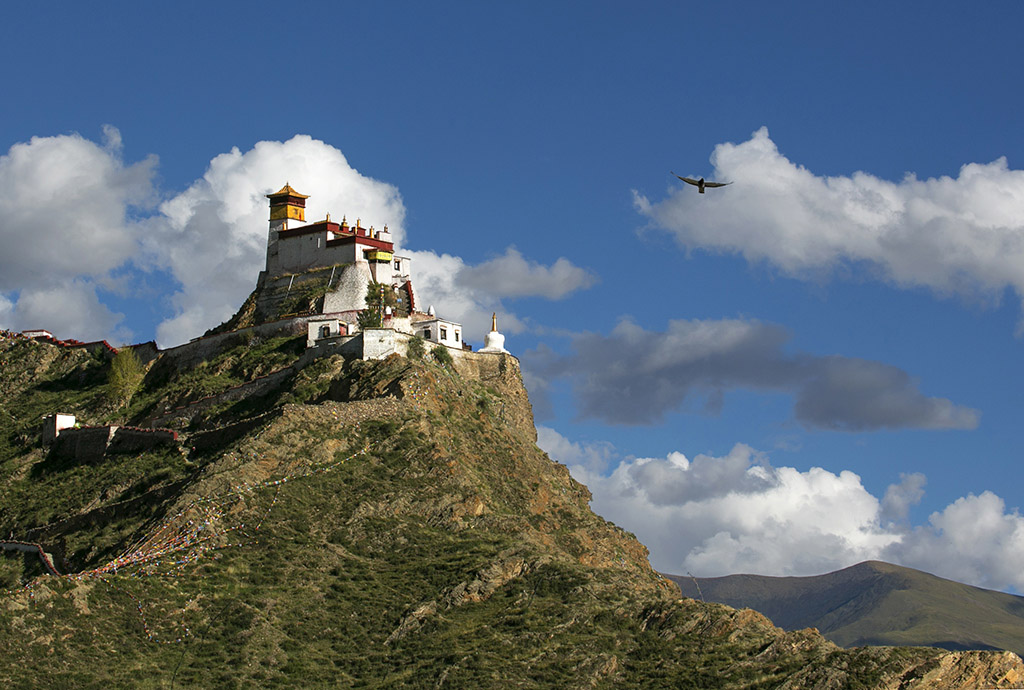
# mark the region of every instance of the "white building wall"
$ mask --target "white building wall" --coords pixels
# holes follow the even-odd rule
[[[332,290],[325,295],[323,311],[327,313],[343,312],[366,309],[365,299],[368,285],[371,279],[369,264],[362,262],[339,266],[339,272],[332,281]]]
[[[392,316],[390,317],[385,317],[384,324],[385,327],[394,329],[395,331],[407,334],[413,334],[414,330],[412,326],[410,317],[406,316],[404,317]]]
[[[374,282],[381,283],[387,285],[393,285],[393,276],[391,268],[391,262],[382,262],[374,261],[368,263]]]
[[[76,420],[75,415],[61,414],[57,413],[48,415],[43,419],[42,442],[45,445],[49,445],[57,438],[62,430],[74,427]]]
[[[363,360],[380,360],[399,350],[398,349],[400,339],[405,346],[405,339],[397,338],[395,330],[387,328],[367,329],[362,332],[363,344]],[[405,354],[403,346],[401,354]]]
[[[412,274],[411,267],[412,260],[409,257],[394,255],[392,266],[392,282],[402,284],[411,279]]]
[[[321,267],[347,263],[354,263],[362,258],[361,253],[357,253],[355,244],[338,245],[327,247],[329,236],[326,230],[295,237],[286,237],[278,240],[277,244],[276,265],[270,265],[274,262],[268,254],[268,273],[272,275],[305,270],[316,267]]]
[[[418,335],[431,342],[443,344],[450,347],[462,349],[463,345],[461,324],[440,319],[415,322],[413,326],[414,335]]]
[[[323,319],[325,320],[311,321],[307,322],[307,348],[316,346],[318,340],[323,340],[337,337],[341,335],[347,334],[347,328],[344,329],[346,333],[342,333],[342,326],[339,319]]]

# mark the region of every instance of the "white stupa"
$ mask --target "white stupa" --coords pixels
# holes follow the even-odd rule
[[[505,353],[509,352],[504,347],[505,336],[496,330],[496,313],[492,313],[492,328],[490,332],[486,334],[484,347],[478,351],[484,353],[490,352],[495,353]]]

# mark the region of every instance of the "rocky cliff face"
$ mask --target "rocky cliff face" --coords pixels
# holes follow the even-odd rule
[[[588,491],[536,447],[532,415],[515,359],[506,356],[483,370],[455,370],[395,356],[380,363],[321,359],[283,378],[276,388],[189,416],[180,451],[113,456],[87,468],[53,460],[31,437],[31,416],[43,405],[85,415],[100,399],[104,362],[69,362],[37,343],[0,343],[1,383],[9,394],[0,421],[5,446],[0,457],[0,530],[45,544],[62,544],[61,577],[44,576],[28,554],[4,555],[0,577],[11,591],[0,599],[0,679],[16,686],[214,687],[293,686],[533,687],[900,688],[1012,687],[1022,681],[1022,663],[1014,655],[889,648],[839,649],[811,630],[784,633],[759,614],[681,597],[677,588],[650,569],[646,550],[634,537],[590,512]],[[200,370],[170,371],[156,362],[128,417],[173,401],[180,405],[264,370],[241,351],[219,357]],[[261,359],[276,351],[288,362],[287,343],[249,349]]]
[[[313,268],[302,272],[271,276],[262,275],[257,286],[236,313],[227,322],[209,331],[207,335],[231,331],[277,320],[290,316],[313,313],[329,313],[364,308],[367,285],[372,278],[369,270],[365,264],[341,264],[334,266]]]

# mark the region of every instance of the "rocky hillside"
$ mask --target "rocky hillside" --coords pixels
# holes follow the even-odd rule
[[[112,409],[102,391],[110,363],[85,353],[22,340],[0,340],[0,538],[38,544],[53,557],[61,576],[44,575],[38,553],[0,550],[0,680],[10,687],[386,687],[945,688],[1012,687],[1024,684],[1024,664],[1009,652],[949,653],[923,648],[840,649],[811,630],[783,632],[758,613],[681,597],[676,587],[649,568],[646,551],[634,537],[590,512],[588,491],[537,449],[531,411],[514,358],[482,371],[456,370],[396,356],[379,363],[326,358],[298,365],[301,344],[286,339],[231,346],[198,364],[156,360],[128,409]],[[38,442],[39,416],[54,411],[73,413],[90,423],[142,422],[156,414],[179,429],[181,445],[132,454],[109,454],[83,462],[60,460]]]
[[[925,645],[957,650],[972,649],[1004,649],[1024,654],[1024,597],[973,587],[908,568],[880,562],[866,562],[832,573],[811,577],[773,577],[746,575],[692,579],[687,577],[669,576],[686,594],[737,607],[750,607],[762,612],[780,627],[791,630],[812,627],[819,629],[826,638],[845,647],[870,644]]]

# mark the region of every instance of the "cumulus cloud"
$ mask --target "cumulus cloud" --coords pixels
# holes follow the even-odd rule
[[[888,487],[881,504],[883,519],[890,521],[901,521],[906,519],[912,506],[918,504],[924,496],[924,487],[926,483],[926,476],[921,473],[914,473],[906,474],[900,473],[900,484],[893,484]]]
[[[107,339],[118,345],[132,339],[131,331],[119,325],[123,318],[124,314],[112,312],[98,297],[95,285],[85,280],[71,280],[63,283],[41,288],[26,288],[21,291],[18,299],[8,315],[14,329],[43,328],[51,331],[59,337],[72,337],[86,341]],[[3,314],[3,305],[0,305],[0,318]]]
[[[499,330],[507,335],[523,332],[527,326],[501,303],[500,297],[482,288],[468,286],[461,283],[459,277],[468,267],[462,258],[445,253],[438,254],[432,251],[405,251],[412,260],[413,281],[418,301],[418,309],[425,310],[433,305],[437,313],[445,318],[462,323],[467,339],[481,338],[490,329],[492,312],[497,314]]]
[[[887,547],[881,554],[883,559],[906,564],[953,579],[977,585],[1002,589],[1012,586],[1018,591],[1024,591],[1024,518],[1017,509],[1008,511],[1002,498],[989,491],[977,496],[972,494],[958,499],[943,510],[932,514],[927,525],[918,527]]]
[[[309,198],[305,211],[308,223],[323,218],[327,213],[380,228],[387,224],[399,249],[406,242],[405,209],[397,187],[360,174],[337,148],[302,134],[284,142],[261,141],[245,154],[236,149],[214,158],[202,179],[160,207],[162,217],[155,220],[157,231],[147,234],[147,248],[155,264],[170,271],[183,287],[173,298],[177,313],[159,326],[157,339],[163,344],[180,343],[227,319],[254,287],[256,275],[264,265],[268,214],[265,193],[276,190],[286,181]],[[467,266],[460,257],[428,251],[401,251],[413,259],[414,286],[422,309],[433,303],[441,316],[462,323],[468,336],[481,337],[490,327],[490,313],[498,312],[504,332],[515,333],[523,330],[523,323],[501,304],[500,298],[533,295],[559,298],[592,282],[591,276],[562,258],[549,267],[528,260],[510,248],[505,255],[480,266]],[[499,281],[493,285],[479,277],[489,271]],[[528,283],[530,287],[517,286],[517,281]]]
[[[895,367],[869,360],[836,356],[822,357],[804,353],[788,354],[784,347],[791,336],[781,326],[750,320],[730,319],[722,320],[671,320],[665,332],[651,332],[628,320],[621,321],[609,334],[582,333],[572,336],[572,354],[563,357],[548,349],[537,349],[524,356],[528,368],[541,378],[569,377],[582,416],[619,424],[653,424],[662,421],[666,412],[679,409],[688,398],[701,395],[708,397],[714,406],[720,405],[725,392],[738,388],[792,393],[795,397],[794,413],[797,420],[809,428],[854,431],[905,428],[944,429],[971,429],[977,426],[980,413],[942,398],[926,397],[907,373]]]
[[[96,295],[95,283],[109,280],[111,272],[127,263],[138,251],[138,224],[132,219],[135,210],[150,208],[156,197],[152,182],[156,161],[154,156],[130,165],[122,160],[120,135],[114,127],[104,127],[104,142],[101,146],[76,134],[32,138],[29,142],[15,144],[0,160],[0,241],[5,249],[0,255],[0,292],[8,306],[0,312],[8,328],[47,327],[55,332],[82,337],[107,336],[120,317],[102,305]]]
[[[229,318],[253,288],[265,259],[268,212],[265,195],[288,182],[309,197],[305,215],[310,223],[331,214],[381,229],[386,223],[399,248],[406,242],[405,209],[397,187],[359,173],[337,148],[302,134],[283,142],[263,141],[244,153],[236,148],[213,158],[201,179],[157,206],[153,179],[156,157],[128,165],[121,159],[121,135],[114,127],[105,127],[103,145],[76,135],[33,138],[29,143],[16,144],[0,160],[0,238],[5,250],[0,256],[0,325],[10,328],[44,327],[70,338],[123,337],[129,332],[117,325],[123,317],[104,306],[99,289],[122,292],[126,281],[136,285],[143,272],[159,271],[175,284],[166,294],[146,297],[161,300],[171,313],[157,328],[157,339],[164,348],[187,341]],[[547,266],[528,260],[512,248],[483,266],[469,266],[459,257],[431,252],[406,252],[414,257],[415,286],[423,304],[436,304],[439,315],[465,323],[466,333],[481,336],[490,328],[489,313],[498,312],[502,330],[514,334],[525,326],[500,300],[531,295],[558,299],[593,282],[593,276],[562,258]],[[480,278],[487,272],[496,280],[492,284]]]
[[[656,226],[670,231],[684,247],[739,253],[752,262],[767,261],[791,276],[820,278],[840,267],[867,267],[870,273],[901,286],[924,286],[943,294],[996,295],[1009,286],[1024,297],[1024,171],[1010,169],[1004,157],[987,164],[964,164],[956,178],[944,177],[920,180],[911,174],[894,183],[863,172],[837,177],[819,176],[783,156],[763,126],[742,144],[718,144],[711,157],[715,178],[735,182],[731,187],[701,196],[688,187],[674,189],[665,200],[654,202],[634,192],[636,208]]]
[[[556,300],[561,299],[578,290],[588,288],[596,282],[596,276],[582,268],[576,266],[564,257],[560,257],[550,266],[544,266],[534,261],[528,261],[515,247],[507,247],[505,254],[475,266],[462,268],[458,277],[460,283],[470,288],[484,291],[496,297],[522,297],[539,296]]]
[[[414,287],[419,297],[419,307],[425,309],[432,304],[439,315],[463,324],[467,337],[481,339],[491,326],[491,313],[497,314],[499,330],[506,334],[522,333],[528,326],[503,301],[530,296],[561,300],[573,291],[589,287],[595,280],[594,276],[561,257],[549,266],[526,259],[512,246],[502,256],[477,265],[468,265],[461,257],[430,251],[405,251],[413,261]]]
[[[613,445],[603,441],[588,443],[571,442],[553,429],[545,426],[537,426],[538,441],[537,445],[546,451],[551,457],[568,466],[577,466],[584,467],[589,472],[602,473],[606,471],[615,453]]]
[[[623,458],[607,444],[573,442],[551,429],[540,428],[537,443],[555,459],[568,465],[573,476],[590,488],[594,511],[631,531],[650,548],[652,564],[660,571],[679,574],[689,572],[705,577],[747,573],[781,576],[804,576],[824,573],[871,559],[885,560],[984,587],[1024,589],[1024,518],[991,492],[963,498],[931,516],[927,525],[912,527],[905,523],[907,506],[920,500],[925,479],[922,474],[902,475],[900,483],[889,487],[881,501],[865,489],[859,476],[851,471],[831,472],[816,466],[804,472],[792,467],[773,467],[766,455],[740,443],[723,457],[699,455],[691,459],[676,451],[663,458]],[[605,461],[618,464],[609,475],[589,460],[595,447]]]

